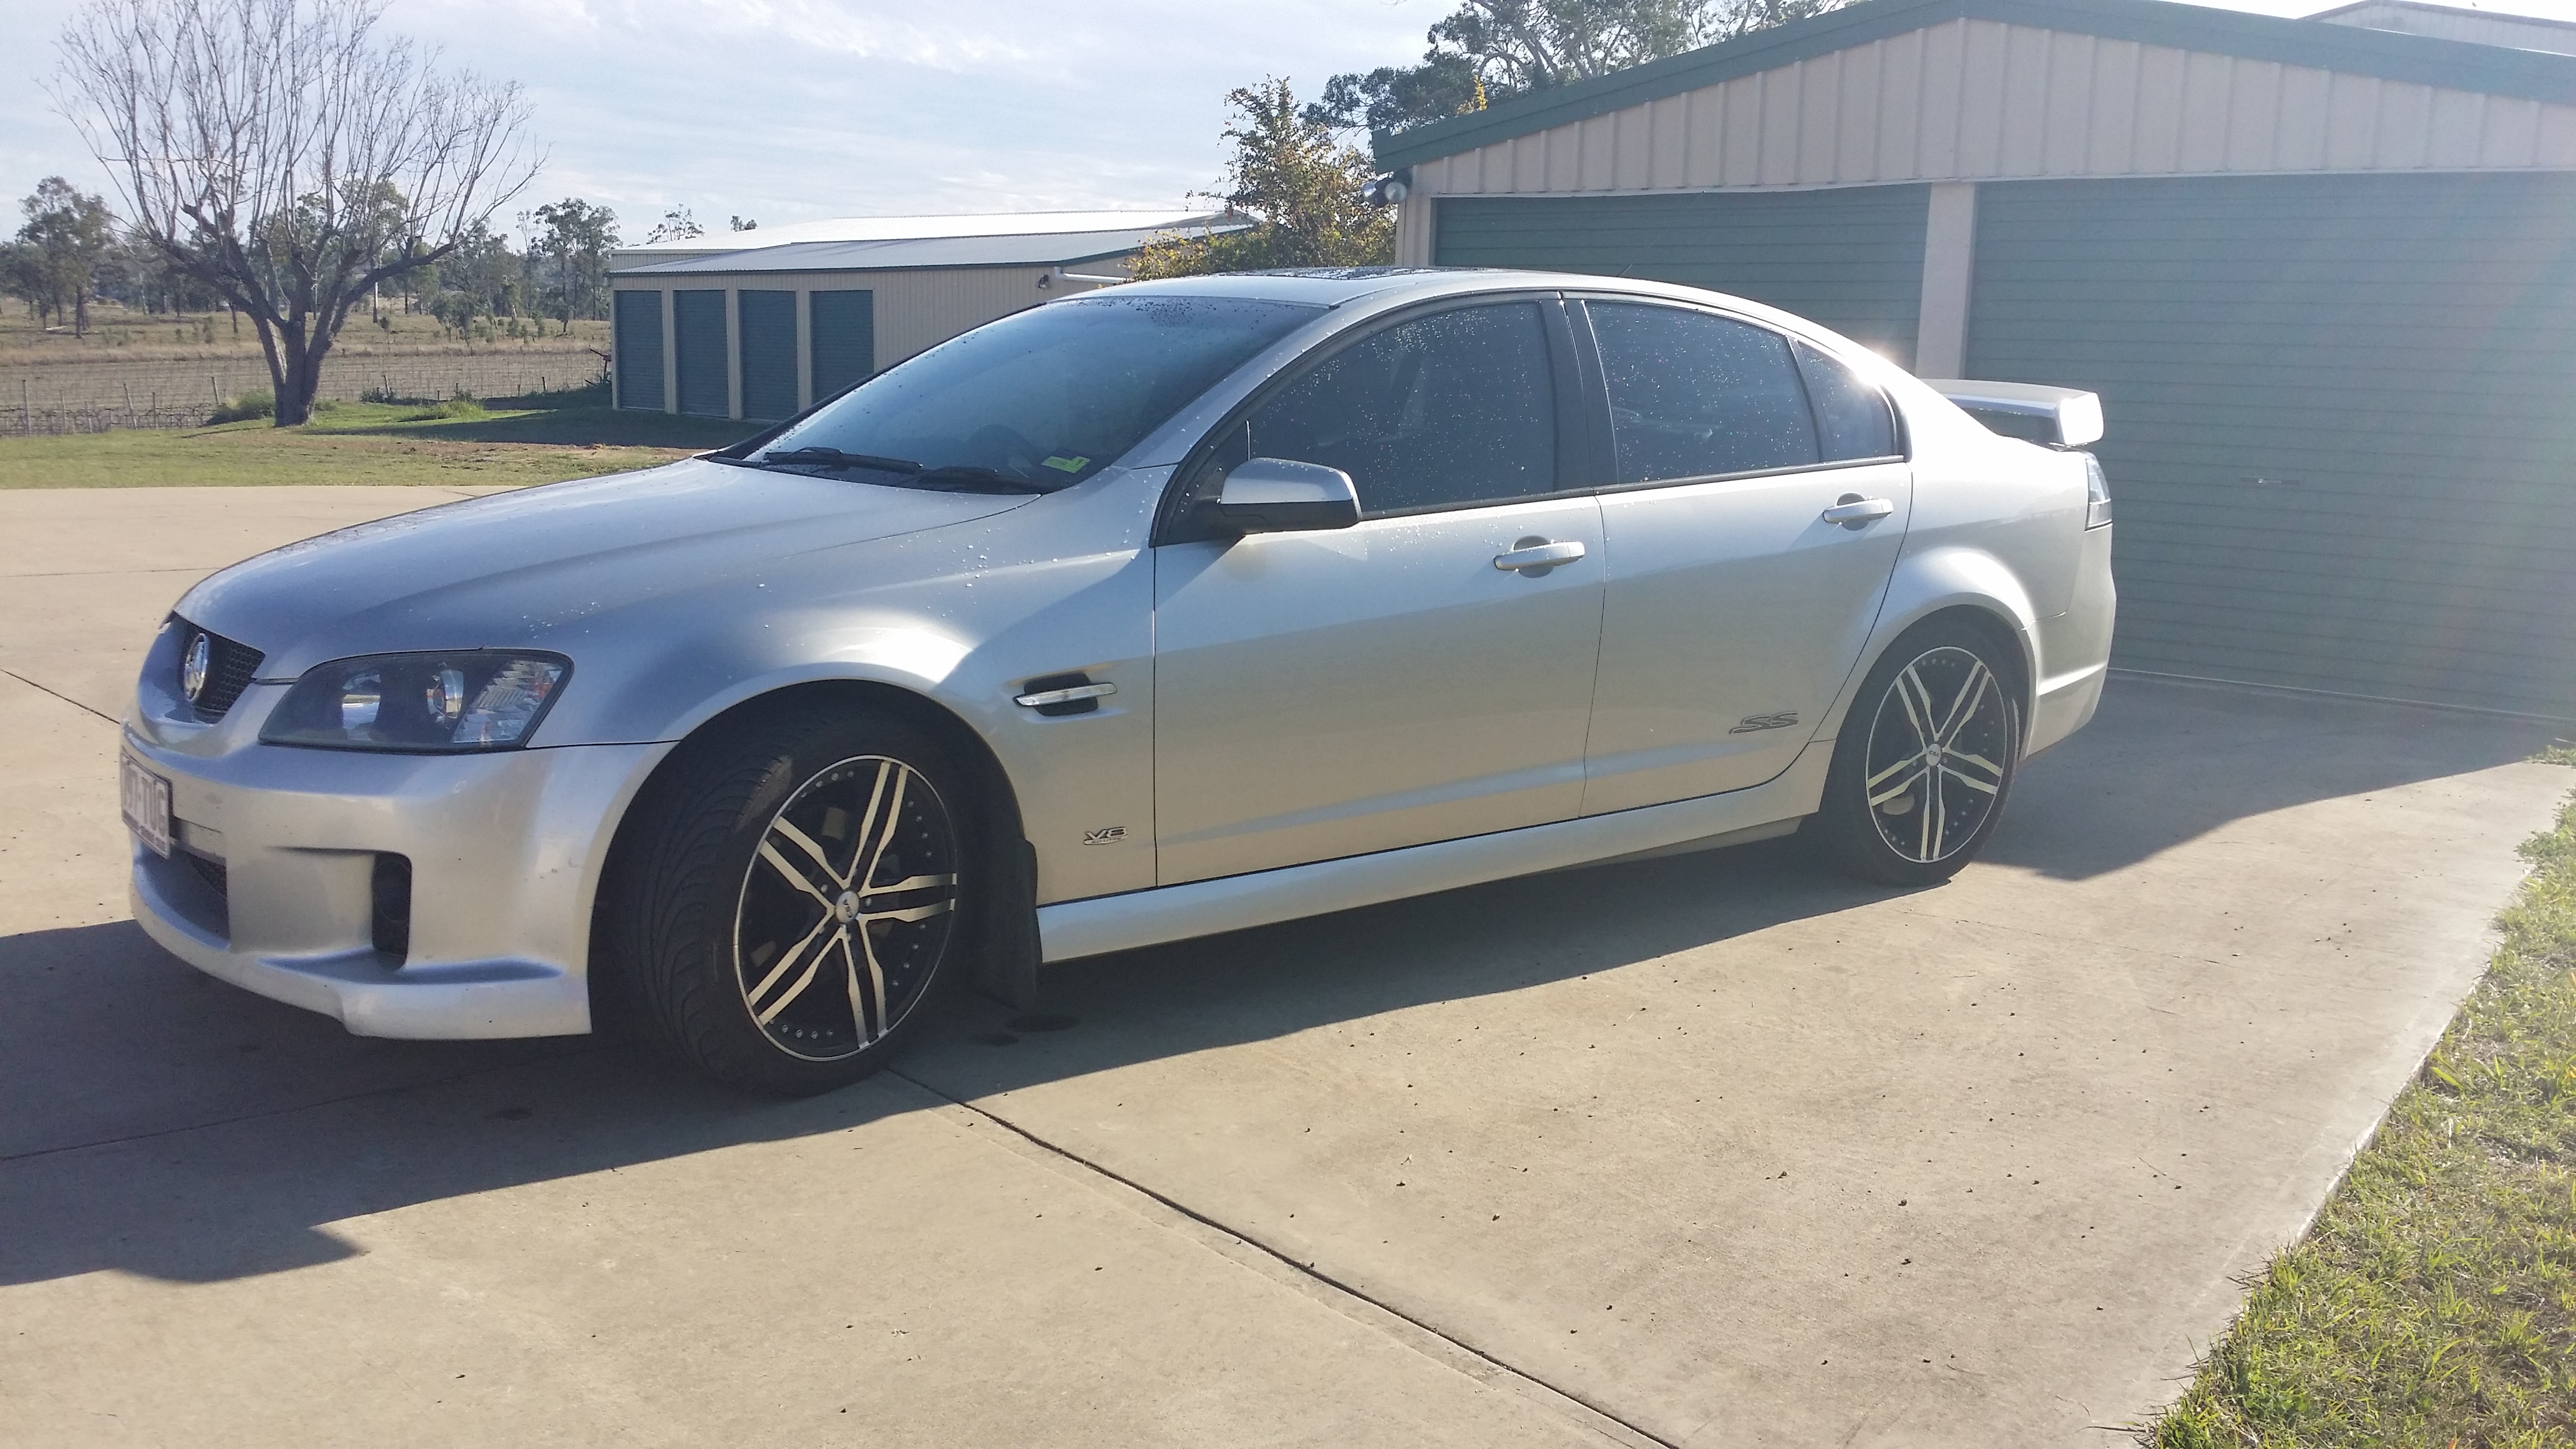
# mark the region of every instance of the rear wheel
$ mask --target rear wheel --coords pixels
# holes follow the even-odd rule
[[[1948,880],[1980,851],[1998,821],[2020,758],[2021,721],[2015,677],[1995,640],[1969,624],[1937,619],[1904,634],[1867,676],[1841,732],[1821,807],[1808,828],[1833,863],[1866,878],[1907,886]]]
[[[881,1066],[959,948],[978,847],[963,776],[934,739],[904,721],[860,711],[806,711],[751,725],[696,750],[640,810],[603,911],[640,1022],[659,1043],[720,1082],[754,1090],[801,1096],[855,1082]]]

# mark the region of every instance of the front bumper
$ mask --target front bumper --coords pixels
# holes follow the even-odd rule
[[[488,1038],[576,1034],[590,1030],[586,969],[592,898],[616,819],[668,744],[602,745],[441,756],[315,750],[256,744],[255,725],[284,686],[254,686],[217,726],[184,725],[147,707],[126,729],[125,749],[171,783],[174,849],[166,860],[136,845],[130,894],[136,919],[156,942],[200,970],[265,996],[332,1016],[358,1035],[415,1038]],[[407,936],[386,929],[388,856],[407,866]]]

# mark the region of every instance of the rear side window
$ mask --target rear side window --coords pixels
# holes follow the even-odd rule
[[[1893,417],[1885,397],[1838,362],[1802,341],[1791,343],[1805,381],[1819,431],[1824,462],[1836,462],[1889,457],[1898,454]]]
[[[1257,409],[1249,418],[1246,440],[1233,453],[1323,464],[1351,474],[1366,514],[1477,504],[1552,492],[1555,486],[1555,407],[1542,315],[1534,302],[1462,308],[1397,324],[1323,360]]]
[[[1774,332],[1711,314],[1653,305],[1594,302],[1587,304],[1608,387],[1619,482],[1635,483],[1814,465],[1822,459],[1817,429],[1788,341]]]

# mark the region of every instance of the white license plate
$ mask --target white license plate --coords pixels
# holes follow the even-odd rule
[[[171,852],[171,787],[169,781],[147,769],[131,755],[121,755],[120,782],[121,811],[125,825],[148,849],[165,859]]]

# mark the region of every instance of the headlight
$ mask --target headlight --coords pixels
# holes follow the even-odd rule
[[[260,735],[263,742],[314,747],[409,752],[459,752],[513,748],[526,743],[570,672],[570,661],[558,655],[496,651],[372,655],[329,662],[306,671],[271,714]]]

